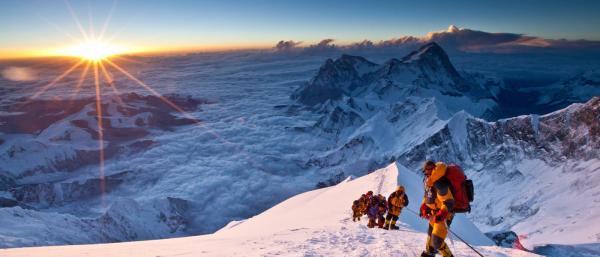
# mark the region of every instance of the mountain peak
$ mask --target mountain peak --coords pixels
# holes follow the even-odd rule
[[[447,54],[440,45],[435,42],[431,42],[422,46],[417,50],[412,52],[403,58],[401,59],[402,63],[407,64],[416,65],[422,69],[428,70],[430,75],[436,74],[435,77],[443,74],[449,78],[454,83],[453,88],[454,88],[461,92],[467,92],[470,88],[470,87],[453,66]]]
[[[366,63],[376,65],[365,58],[360,56],[349,55],[347,54],[342,54],[341,57],[336,60],[336,62],[348,63],[353,65],[355,64]]]
[[[361,84],[361,76],[374,70],[378,65],[369,61],[363,57],[344,54],[339,58],[335,60],[329,59],[322,65],[317,74],[307,85],[299,89],[292,94],[292,99],[297,99],[304,104],[313,106],[317,104],[322,103],[330,99],[340,99],[346,93],[351,91]]]
[[[460,27],[459,29],[458,27],[454,25],[450,25],[447,30],[448,33],[454,33],[460,31]]]
[[[403,58],[402,59],[403,62],[411,62],[423,59],[430,59],[432,58],[439,59],[444,62],[450,62],[446,53],[438,44],[434,42],[430,42],[422,46],[417,50],[412,52]]]

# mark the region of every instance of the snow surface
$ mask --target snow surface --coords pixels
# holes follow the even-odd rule
[[[427,223],[406,209],[402,212],[398,231],[386,231],[378,228],[372,229],[367,228],[365,218],[360,222],[352,222],[350,208],[352,201],[368,190],[387,195],[394,191],[398,183],[405,185],[411,202],[409,208],[415,210],[419,204],[422,193],[421,178],[401,165],[393,163],[386,167],[354,180],[348,179],[335,186],[311,191],[297,195],[249,219],[233,222],[215,233],[209,235],[170,239],[108,244],[22,248],[0,250],[0,255],[6,257],[38,256],[51,257],[96,257],[177,256],[181,257],[190,256],[418,256],[423,249],[425,240]],[[538,256],[521,250],[489,246],[493,243],[486,237],[464,216],[458,215],[452,225],[454,231],[486,256]],[[470,248],[455,238],[447,240],[455,256],[477,256]]]

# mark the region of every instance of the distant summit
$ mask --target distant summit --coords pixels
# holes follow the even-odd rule
[[[336,101],[346,97],[375,97],[380,99],[399,100],[410,96],[425,97],[445,96],[448,101],[472,101],[471,105],[480,100],[493,97],[488,89],[474,81],[470,81],[462,77],[454,67],[445,51],[435,42],[425,44],[400,60],[394,58],[380,65],[373,63],[362,57],[349,55],[343,55],[335,61],[331,59],[326,60],[312,80],[295,91],[291,97],[308,106],[314,106],[330,101]],[[487,105],[481,107],[484,111],[494,107]],[[474,113],[477,117],[483,113]],[[452,97],[461,99],[451,100]]]
[[[424,45],[419,48],[419,49],[412,52],[406,56],[402,58],[402,62],[409,62],[413,61],[426,59],[439,60],[445,62],[450,63],[449,59],[447,55],[443,49],[435,42],[431,42]]]
[[[449,57],[443,49],[436,42],[432,42],[422,46],[422,47],[417,50],[412,52],[403,58],[402,61],[406,63],[411,62],[417,62],[419,66],[427,67],[433,71],[447,72],[449,77],[450,77],[458,83],[465,83],[461,80],[463,80],[450,61]]]
[[[460,31],[460,30],[457,26],[453,25],[450,25],[448,29],[447,30],[448,33],[454,33]]]
[[[326,101],[330,99],[335,100],[339,99],[344,95],[348,95],[357,87],[364,84],[363,76],[373,71],[380,66],[369,61],[362,57],[349,55],[344,54],[336,60],[328,59],[320,68],[316,76],[302,90],[297,91],[291,96],[304,104],[312,106]]]

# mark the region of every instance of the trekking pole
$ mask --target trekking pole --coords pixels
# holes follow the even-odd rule
[[[448,231],[450,231],[452,235],[453,235],[456,237],[465,244],[472,250],[476,253],[481,257],[486,257],[478,251],[472,246],[467,242],[459,236],[448,227]],[[418,213],[414,211],[407,207],[406,209],[410,212],[419,217],[421,217]]]

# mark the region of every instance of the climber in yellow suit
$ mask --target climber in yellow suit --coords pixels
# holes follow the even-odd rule
[[[429,219],[428,238],[427,237],[426,249],[421,255],[421,257],[434,257],[438,252],[444,257],[454,257],[448,246],[444,241],[448,233],[448,227],[452,221],[453,215],[452,211],[454,204],[454,200],[450,188],[450,183],[444,177],[446,170],[446,164],[440,162],[426,161],[423,167],[425,177],[424,181],[425,193],[420,210],[420,216]]]

